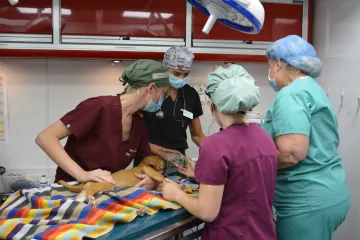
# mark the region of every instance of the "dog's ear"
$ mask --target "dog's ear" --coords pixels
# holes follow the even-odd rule
[[[143,163],[151,167],[157,171],[162,171],[164,168],[164,162],[160,157],[156,156],[149,156],[151,157],[146,157],[143,161],[145,162]]]

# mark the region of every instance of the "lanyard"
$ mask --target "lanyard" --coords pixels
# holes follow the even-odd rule
[[[179,96],[179,93],[175,101],[173,112],[173,116],[175,121],[180,122],[181,122],[183,129],[185,126],[184,116],[181,117],[181,120],[176,119],[176,108]],[[183,88],[181,88],[183,100],[184,102],[184,110],[186,110],[186,102],[184,94]]]

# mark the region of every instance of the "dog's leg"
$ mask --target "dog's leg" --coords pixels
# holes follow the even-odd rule
[[[57,184],[60,184],[64,186],[66,188],[72,192],[79,193],[82,191],[85,185],[86,184],[82,183],[78,185],[73,185],[69,184],[66,182],[62,180],[61,180],[57,182],[59,183]]]
[[[161,183],[164,181],[165,177],[161,174],[152,168],[147,166],[144,166],[143,169],[144,173],[148,176],[154,180],[155,180]]]
[[[85,198],[86,200],[86,192],[84,188],[79,194],[78,192],[78,194],[75,198],[75,200],[82,200],[82,198]]]
[[[84,189],[86,193],[86,198],[87,196],[89,203],[87,203],[91,206],[95,206],[95,200],[94,195],[98,193],[106,190],[110,190],[110,191],[115,189],[115,185],[112,184],[108,182],[89,182],[85,185]]]

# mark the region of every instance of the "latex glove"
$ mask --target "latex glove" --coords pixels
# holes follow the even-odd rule
[[[141,174],[135,173],[135,176],[140,179],[142,180],[136,185],[134,186],[137,187],[142,188],[148,190],[152,190],[156,189],[156,188],[159,184],[159,183],[151,178],[145,174]]]
[[[165,181],[159,186],[159,190],[163,196],[163,198],[169,201],[177,201],[178,198],[184,193],[180,186],[180,185],[169,179],[165,179]]]
[[[85,171],[76,178],[77,181],[80,182],[87,182],[91,181],[98,182],[103,182],[105,181],[111,183],[115,185],[116,183],[112,177],[111,174],[111,172],[104,170],[100,169],[96,169],[96,170],[89,171]]]
[[[195,172],[194,174],[195,166],[195,162],[189,158],[187,158],[187,161],[185,165],[183,166],[178,165],[177,168],[178,166],[178,171],[186,176],[191,178],[195,178]]]

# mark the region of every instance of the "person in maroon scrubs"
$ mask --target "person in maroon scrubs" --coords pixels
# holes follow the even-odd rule
[[[55,178],[55,182],[60,180],[84,182],[95,181],[99,182],[104,181],[114,183],[111,173],[124,169],[131,163],[135,156],[142,158],[151,155],[146,124],[142,117],[141,111],[155,112],[159,110],[164,99],[167,95],[167,90],[169,83],[167,68],[161,63],[151,60],[138,60],[126,69],[121,78],[123,83],[128,85],[120,96],[101,96],[88,99],[82,102],[73,110],[67,113],[60,119],[41,132],[36,138],[36,142],[40,147],[58,166]],[[142,176],[143,180],[141,186],[145,188],[152,188],[155,183],[147,177]],[[64,149],[60,143],[60,140],[67,137],[67,141]]]
[[[200,184],[198,199],[191,197],[181,190],[179,185],[167,179],[160,187],[163,197],[171,201],[176,201],[194,215],[206,222],[201,239],[206,240],[212,239],[217,240],[227,239],[232,240],[238,239],[245,240],[276,240],[276,236],[272,213],[272,203],[275,191],[278,153],[272,138],[259,125],[249,122],[245,114],[260,102],[259,89],[255,85],[254,79],[241,66],[233,64],[226,69],[220,67],[214,72],[209,75],[206,91],[212,102],[211,109],[214,119],[223,130],[206,138],[200,146],[199,158],[196,164],[190,160],[184,168],[180,168],[181,172],[190,177],[194,177]]]

